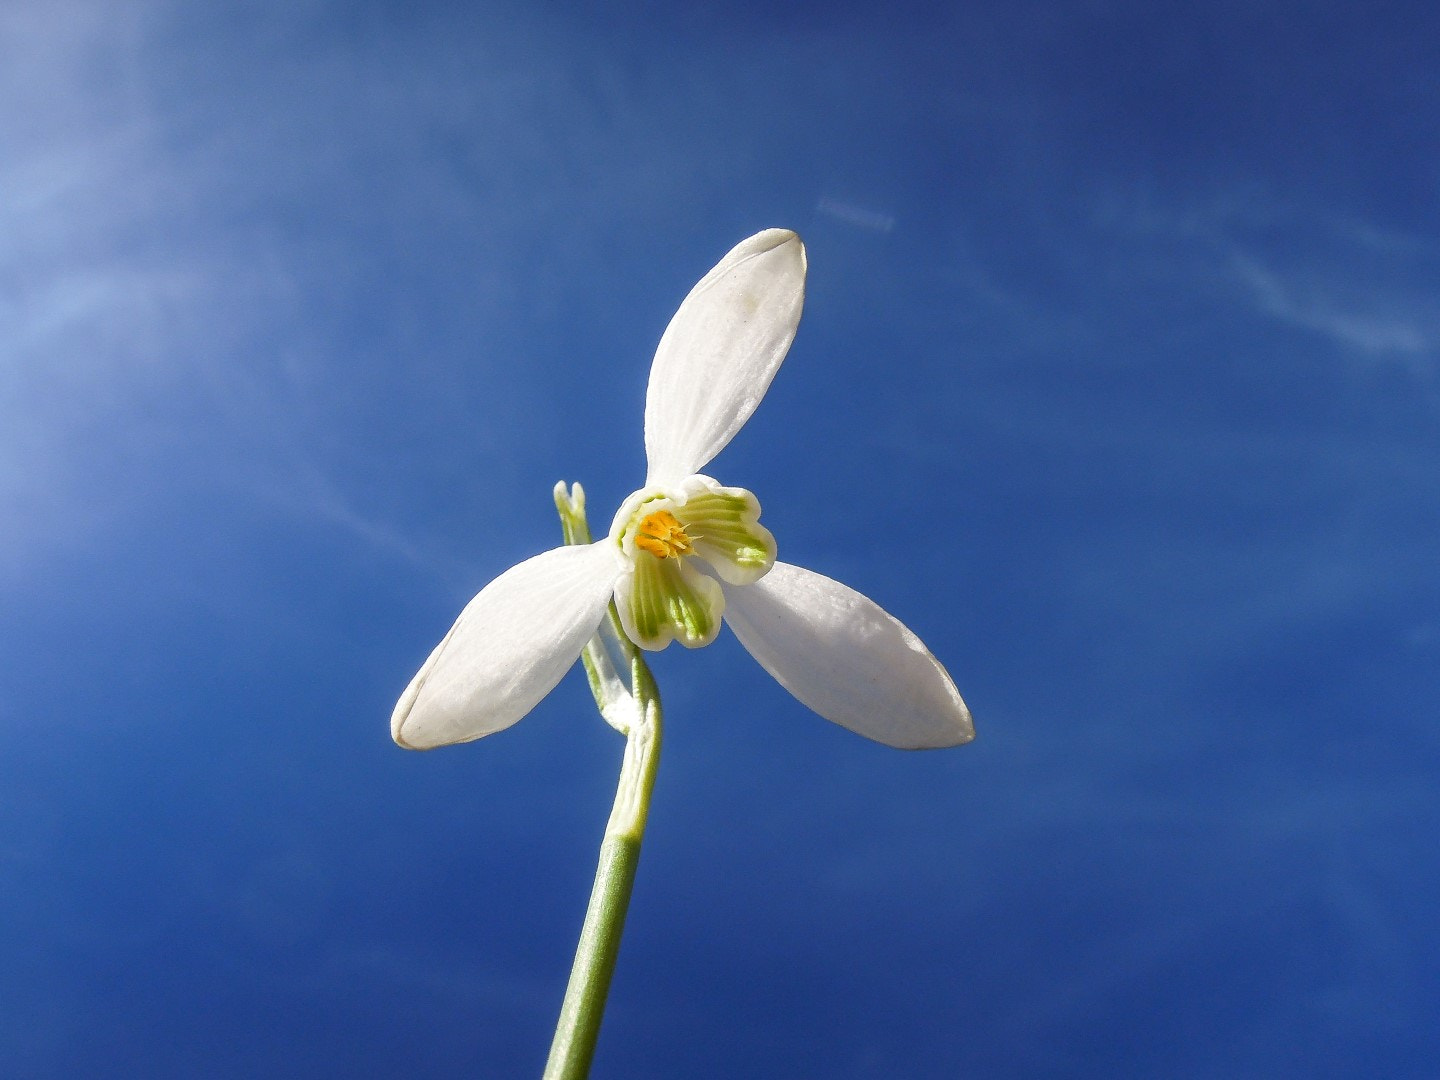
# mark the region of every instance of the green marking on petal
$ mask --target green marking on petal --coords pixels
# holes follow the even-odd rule
[[[760,505],[754,495],[744,489],[723,487],[711,478],[695,474],[673,488],[640,489],[622,503],[611,525],[610,538],[634,569],[622,577],[615,592],[616,607],[626,634],[641,648],[659,651],[675,640],[691,648],[711,643],[718,633],[726,602],[721,585],[747,585],[768,574],[776,558],[774,537],[759,523]]]
[[[676,509],[676,516],[683,522],[686,533],[693,540],[695,553],[706,560],[726,583],[737,585],[750,584],[764,576],[774,563],[777,548],[773,536],[758,520],[760,511],[758,500],[747,490],[736,488],[723,488],[706,478],[695,477],[695,481],[708,480],[703,489],[688,497],[683,506]]]
[[[664,649],[673,639],[690,649],[708,644],[717,636],[724,609],[724,595],[718,583],[672,558],[659,558],[640,551],[634,559],[634,572],[616,589],[617,606],[626,632],[637,645],[648,650]]]

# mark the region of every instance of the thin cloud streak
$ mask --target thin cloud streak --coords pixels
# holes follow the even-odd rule
[[[1315,332],[1344,348],[1379,356],[1393,354],[1405,357],[1430,356],[1437,349],[1437,333],[1433,325],[1422,328],[1417,317],[1408,313],[1365,311],[1350,307],[1327,295],[1315,285],[1286,280],[1254,258],[1236,254],[1232,262],[1236,276],[1248,290],[1257,308],[1282,322]],[[1433,313],[1426,313],[1428,322],[1433,321]]]

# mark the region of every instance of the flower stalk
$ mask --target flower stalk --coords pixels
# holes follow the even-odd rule
[[[645,482],[621,503],[604,538],[592,539],[581,487],[558,484],[553,492],[565,542],[508,568],[473,597],[403,691],[391,716],[391,735],[402,748],[425,750],[481,739],[518,723],[559,683],[579,656],[603,719],[626,738],[619,784],[545,1076],[549,1080],[583,1080],[589,1073],[635,877],[662,738],[659,693],[641,652],[711,644],[724,623],[760,665],[811,711],[866,738],[903,750],[959,746],[975,736],[970,713],[947,671],[912,631],[868,597],[822,574],[779,559],[775,537],[760,521],[760,500],[746,488],[725,486],[703,472],[743,426],[767,391],[795,336],[803,305],[807,262],[803,242],[789,229],[765,229],[737,244],[687,295],[661,337],[650,371],[644,415]],[[840,508],[849,512],[858,502],[842,481],[825,477]],[[892,507],[891,517],[909,518],[911,507]]]
[[[608,620],[586,646],[581,656],[601,715],[627,737],[614,805],[601,846],[596,875],[543,1080],[583,1080],[589,1074],[634,883],[659,757],[662,718],[658,689],[639,649],[618,634],[618,618],[612,603]],[[590,544],[583,491],[577,483],[570,494],[561,483],[554,491],[566,544]],[[608,629],[617,649],[628,662],[629,687],[622,682],[602,635]]]

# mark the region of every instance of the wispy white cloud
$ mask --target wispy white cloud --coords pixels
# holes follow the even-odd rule
[[[864,230],[876,232],[887,233],[893,230],[896,220],[893,214],[865,208],[844,200],[826,196],[821,198],[816,207],[817,212]]]
[[[1113,190],[1096,205],[1097,223],[1142,239],[1174,245],[1199,284],[1218,282],[1250,310],[1284,325],[1313,335],[1366,365],[1390,362],[1418,376],[1434,377],[1440,345],[1440,249],[1425,238],[1372,221],[1342,208],[1279,201],[1253,190],[1217,191],[1201,202],[1170,204],[1148,189],[1137,193]]]
[[[283,487],[272,483],[256,493],[257,497],[282,506],[299,519],[316,520],[337,527],[362,542],[373,551],[389,558],[397,559],[462,592],[483,577],[480,569],[428,545],[391,521],[365,512],[328,476],[312,462],[297,460],[288,474],[289,483]]]
[[[384,235],[348,235],[343,212],[327,228],[312,226],[314,210],[296,210],[304,198],[343,202],[346,184],[373,182],[410,159],[398,145],[381,169],[363,159],[376,152],[371,126],[336,109],[362,66],[346,55],[265,53],[272,72],[201,65],[199,86],[186,83],[172,5],[157,2],[12,4],[0,11],[0,134],[8,147],[0,172],[0,419],[0,583],[24,583],[56,551],[105,542],[110,525],[152,517],[184,473],[210,472],[212,485],[290,491],[295,470],[318,477],[347,444],[367,445],[364,432],[345,428],[365,384],[410,379],[424,395],[427,380],[406,372],[403,354],[389,373],[365,366],[335,319],[337,295],[356,282],[354,245],[388,240]],[[322,489],[295,504],[296,512],[337,522],[406,558],[427,561],[394,527],[366,521]],[[473,213],[475,201],[437,169],[401,214],[430,215],[429,227]],[[367,88],[390,108],[404,99],[403,71],[367,73]],[[469,301],[471,316],[503,310],[513,291],[498,277]],[[357,229],[368,223],[360,208],[375,192],[350,193]],[[400,143],[414,140],[410,124],[399,123],[388,133]]]
[[[482,448],[511,423],[529,385],[573,376],[532,366],[515,341],[538,324],[572,336],[562,286],[581,277],[598,284],[586,303],[603,308],[619,261],[654,263],[657,234],[679,235],[686,214],[740,171],[760,168],[743,149],[751,135],[714,93],[715,126],[669,98],[653,99],[645,79],[595,67],[571,29],[516,18],[457,42],[449,21],[419,19],[389,34],[313,35],[316,3],[230,12],[149,0],[121,3],[7,4],[0,14],[0,188],[8,195],[0,210],[0,504],[25,509],[0,523],[0,580],[21,581],[56,547],[99,536],[116,516],[143,517],[175,468],[214,468],[287,488],[297,461],[318,475],[339,476],[337,463],[379,459],[368,484],[410,474],[423,487],[445,431]],[[382,510],[357,516],[323,497],[308,508],[411,558],[426,545],[404,537],[410,518]],[[702,161],[672,136],[705,128]],[[502,366],[509,406],[492,393]],[[659,83],[684,64],[665,59]],[[122,484],[113,473],[118,462],[133,468]],[[687,72],[708,102],[710,83]]]
[[[1256,308],[1280,321],[1318,334],[1341,348],[1374,356],[1417,360],[1433,356],[1440,345],[1440,306],[1400,292],[1388,290],[1382,282],[1355,280],[1352,267],[1316,266],[1286,276],[1252,256],[1236,252],[1230,261],[1237,279],[1245,288]],[[1429,370],[1429,366],[1414,362],[1411,367],[1418,373]],[[1342,273],[1345,280],[1335,280]]]

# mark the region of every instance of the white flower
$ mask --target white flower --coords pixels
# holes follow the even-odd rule
[[[687,296],[661,339],[652,367],[645,410],[646,484],[623,502],[605,540],[546,551],[506,571],[473,599],[406,689],[392,716],[392,735],[399,745],[418,750],[467,741],[507,728],[526,714],[556,685],[599,629],[612,598],[629,639],[644,649],[664,649],[673,639],[694,648],[715,640],[723,616],[747,651],[796,698],[822,716],[873,740],[903,749],[955,746],[974,737],[970,714],[947,673],[915,635],[868,598],[825,576],[776,560],[775,538],[759,523],[760,503],[748,490],[725,487],[700,472],[730,440],[757,407],[794,338],[803,303],[806,256],[800,238],[789,230],[771,229],[752,236],[733,249]]]

